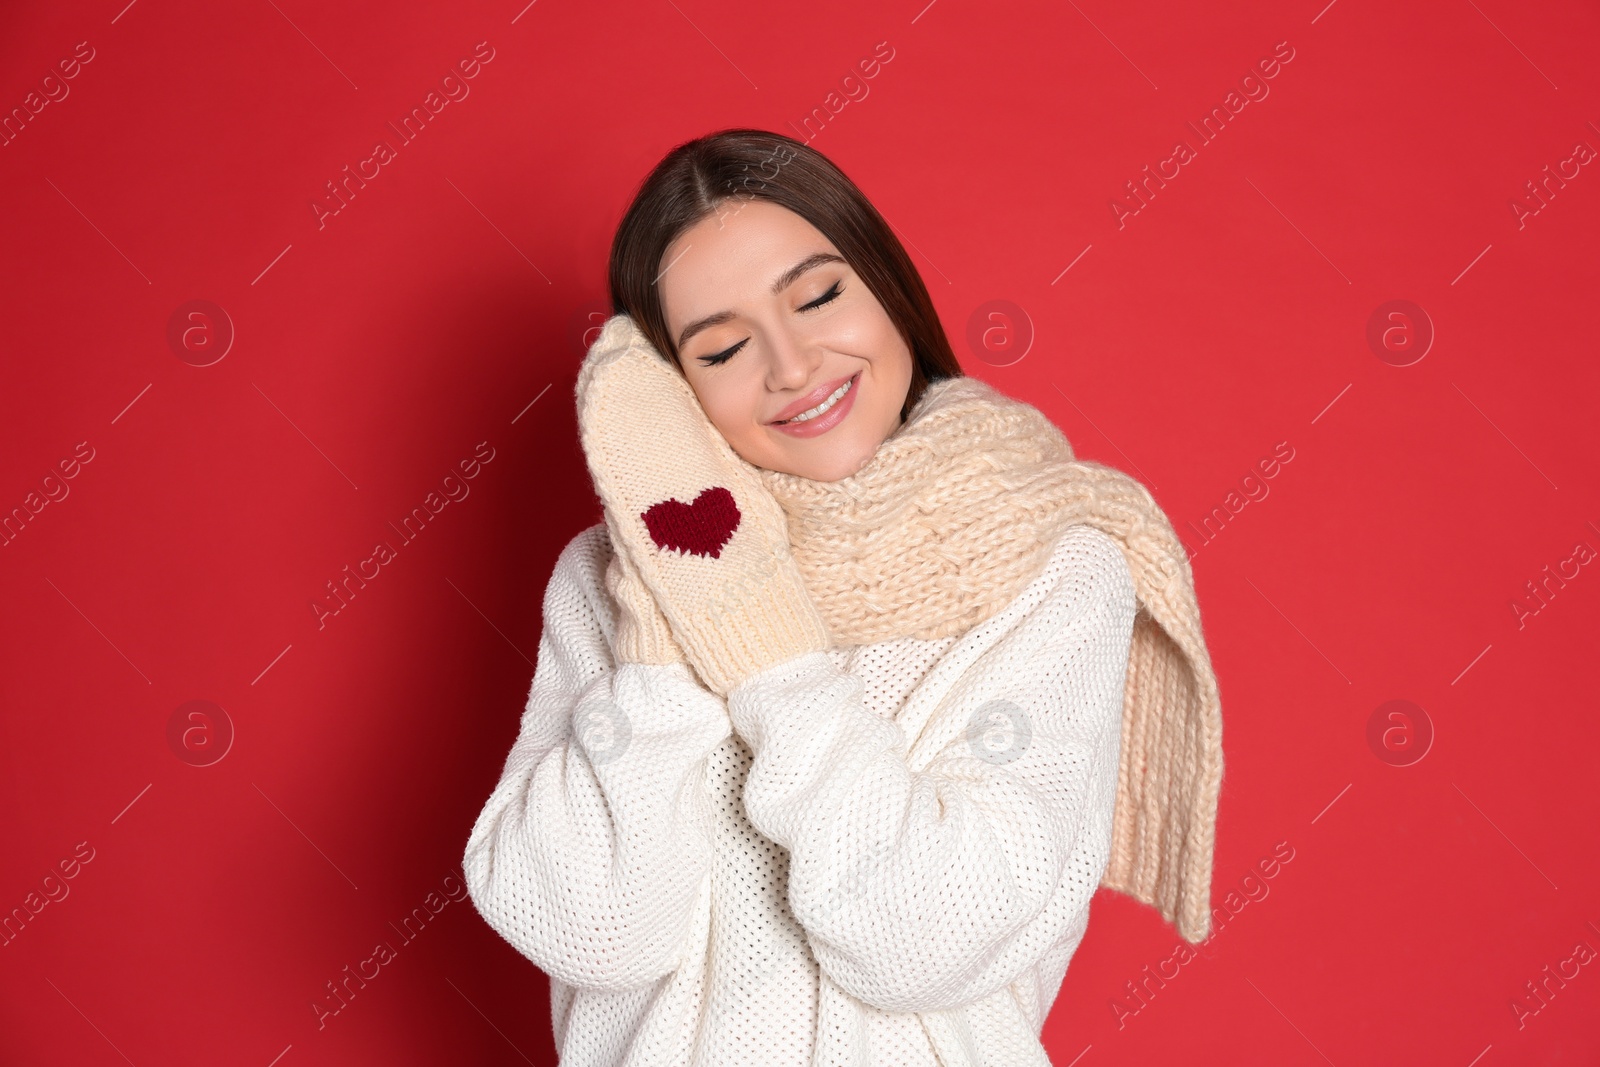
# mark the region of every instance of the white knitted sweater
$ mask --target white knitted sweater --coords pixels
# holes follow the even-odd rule
[[[759,1065],[1048,1065],[1038,1036],[1087,923],[1091,899],[1109,862],[1126,664],[1136,605],[1130,573],[1118,543],[1090,525],[1068,526],[1043,572],[1003,610],[964,634],[932,641],[904,638],[804,655],[750,678],[723,700],[702,686],[686,665],[614,664],[609,643],[616,611],[603,583],[612,548],[603,523],[578,534],[562,552],[547,587],[537,664],[519,735],[468,840],[463,868],[475,907],[494,929],[549,976],[553,1028],[563,1067]]]

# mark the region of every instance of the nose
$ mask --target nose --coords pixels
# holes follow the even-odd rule
[[[771,333],[767,374],[767,386],[770,392],[801,389],[811,383],[821,360],[821,351],[803,337],[785,328],[779,328]]]

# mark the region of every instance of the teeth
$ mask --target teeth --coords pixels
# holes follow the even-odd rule
[[[853,377],[833,393],[824,401],[815,407],[790,418],[786,422],[796,422],[807,421],[825,413],[852,387]]]

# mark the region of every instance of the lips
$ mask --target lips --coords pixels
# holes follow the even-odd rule
[[[802,420],[796,417],[784,422],[772,424],[772,431],[794,438],[813,439],[828,433],[848,419],[858,395],[861,372],[857,372],[840,387],[841,395],[822,414]]]
[[[781,423],[814,407],[822,402],[845,383],[856,375],[852,374],[835,379],[820,386],[780,411],[776,417],[769,421],[773,424]]]

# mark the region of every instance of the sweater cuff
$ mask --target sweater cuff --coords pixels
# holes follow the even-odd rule
[[[699,759],[733,730],[724,702],[704,692],[686,663],[679,661],[665,664],[619,663],[609,678],[594,681],[579,700],[572,717],[575,739],[593,764],[609,764],[631,768],[640,761],[652,767],[675,764],[683,758]],[[640,772],[630,769],[627,774],[637,780]]]
[[[895,723],[872,712],[862,704],[863,680],[837,667],[827,653],[812,653],[778,664],[744,681],[728,696],[727,705],[732,726],[751,751],[755,761],[745,788],[745,810],[758,831],[793,852],[795,864],[813,863],[823,854],[806,845],[816,833],[823,833],[850,804],[870,766],[888,753],[904,753],[903,730]]]
[[[812,651],[788,659],[742,679],[728,694],[726,702],[732,727],[754,752],[774,733],[794,728],[819,730],[830,718],[864,716],[878,718],[858,705],[859,679],[838,668],[826,651]]]

